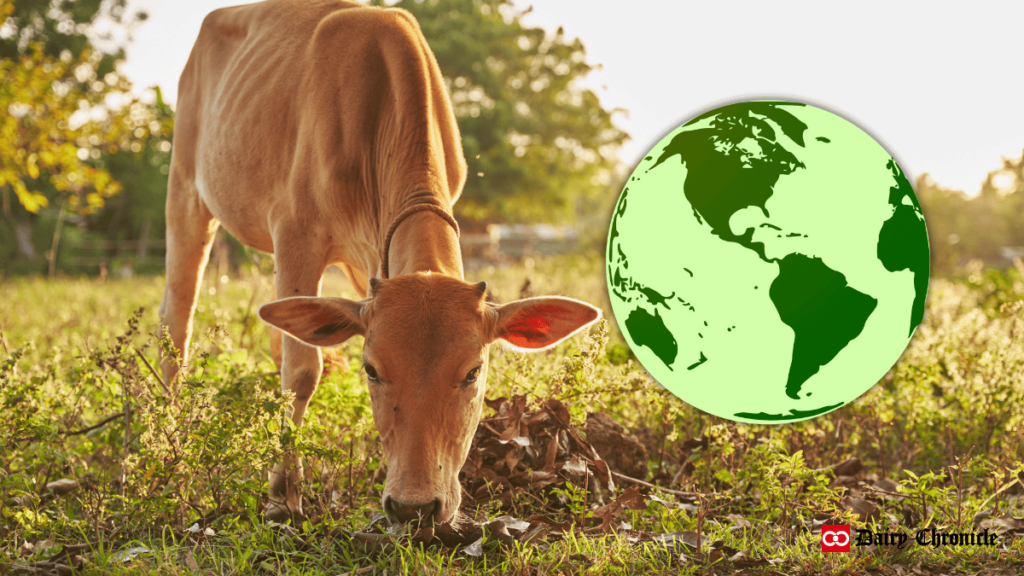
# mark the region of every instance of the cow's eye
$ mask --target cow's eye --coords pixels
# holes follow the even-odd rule
[[[367,375],[368,380],[375,382],[379,382],[379,376],[376,370],[373,366],[368,364],[364,364],[364,369]]]
[[[464,380],[465,385],[471,384],[476,382],[478,378],[480,370],[480,367],[477,367],[468,372]]]

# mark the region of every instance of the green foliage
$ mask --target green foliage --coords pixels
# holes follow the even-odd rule
[[[150,278],[116,281],[14,279],[0,286],[0,408],[7,417],[0,431],[0,566],[46,560],[54,551],[26,553],[20,548],[25,542],[90,543],[102,550],[88,557],[100,573],[145,569],[168,574],[193,559],[203,571],[339,574],[371,564],[390,573],[506,573],[578,571],[589,561],[591,573],[703,573],[708,569],[687,548],[629,542],[631,531],[608,535],[579,531],[548,542],[548,548],[487,546],[482,558],[406,544],[368,556],[348,535],[365,525],[376,509],[386,467],[372,423],[366,388],[359,375],[360,338],[347,343],[317,391],[301,431],[282,425],[285,402],[267,354],[267,331],[254,317],[254,307],[270,297],[270,278],[257,276],[226,282],[210,277],[202,287],[194,359],[179,386],[164,388],[138,354],[155,364],[160,341],[149,335],[157,321],[153,312],[135,318],[130,311],[159,301],[164,282]],[[874,500],[882,526],[895,521],[910,532],[924,526],[969,526],[976,512],[1022,517],[1016,477],[1024,468],[1021,426],[1024,421],[1024,352],[1019,285],[934,281],[924,324],[897,366],[880,384],[850,406],[813,420],[782,426],[739,425],[705,415],[670,396],[632,360],[613,365],[606,351],[623,340],[605,323],[551,351],[527,355],[493,349],[488,398],[524,392],[533,403],[555,396],[565,402],[576,425],[594,410],[610,414],[648,447],[650,480],[689,498],[653,488],[646,510],[627,510],[615,521],[631,523],[633,531],[700,533],[705,551],[715,542],[783,563],[774,568],[788,574],[838,573],[846,566],[914,565],[919,562],[967,570],[1022,554],[1024,539],[1008,540],[1007,551],[913,548],[896,556],[860,554],[821,556],[811,527],[829,519],[864,524],[845,503],[850,490],[834,480],[830,467],[855,455],[871,475],[890,480],[899,497]],[[527,272],[537,293],[563,293],[601,304],[603,290],[598,259],[539,258],[531,269],[505,268],[480,273],[500,301],[515,298]],[[261,515],[268,468],[286,444],[304,456],[307,478],[302,492],[310,518],[298,540],[263,523]],[[577,481],[553,496],[520,491],[505,509],[498,500],[474,512],[482,519],[509,513],[523,519],[537,513],[584,528],[595,512]],[[64,477],[82,484],[66,496],[55,497],[44,485]],[[141,543],[151,550],[130,563],[116,560],[112,553]],[[326,278],[325,293],[353,296],[339,274]],[[216,536],[196,536],[185,529],[197,522]],[[126,445],[124,408],[133,407]]]
[[[97,17],[103,18],[113,28],[127,31],[146,16],[138,13],[131,22],[125,23],[126,0],[105,3],[105,7],[97,0],[51,2],[42,0],[2,0],[0,11],[4,32],[0,37],[0,73],[5,79],[0,94],[0,109],[6,111],[0,129],[0,188],[3,192],[3,212],[9,217],[11,210],[8,188],[12,189],[27,212],[36,213],[56,195],[70,194],[69,203],[72,209],[84,214],[92,213],[102,206],[104,199],[120,191],[120,187],[105,169],[93,167],[87,160],[118,144],[127,145],[122,110],[107,106],[109,96],[123,96],[130,88],[128,81],[116,72],[116,63],[123,58],[123,46],[114,46],[106,53],[92,49],[84,31]],[[48,187],[35,184],[45,174]]]
[[[558,498],[568,512],[573,522],[578,522],[584,518],[588,510],[587,505],[587,494],[583,488],[570,482],[565,484],[565,488],[556,488],[552,490],[552,494]]]
[[[11,215],[10,188],[24,209],[33,214],[49,204],[53,196],[67,196],[72,209],[84,214],[92,213],[102,206],[104,199],[120,191],[120,187],[106,170],[96,168],[88,163],[91,152],[115,143],[121,136],[121,122],[101,123],[88,120],[88,108],[101,107],[103,100],[117,88],[127,89],[127,82],[112,72],[103,81],[96,79],[96,66],[100,61],[88,51],[76,62],[68,51],[62,59],[46,56],[38,46],[19,58],[0,61],[0,73],[6,80],[0,89],[0,109],[8,111],[0,121],[0,184],[2,190],[4,214]],[[85,87],[67,80],[72,77],[92,77],[95,82]],[[45,181],[37,183],[44,174]]]
[[[133,28],[148,17],[145,12],[129,13],[126,0],[2,0],[0,14],[10,17],[4,22],[4,32],[0,36],[0,58],[13,59],[26,52],[29,45],[34,43],[40,45],[44,54],[56,58],[67,50],[75,58],[90,49],[91,43],[87,31],[108,45],[100,70],[101,75],[114,71],[117,60],[123,58],[123,43],[130,39]],[[90,25],[97,20],[103,20],[107,31],[99,35],[96,30],[90,30]]]
[[[970,259],[979,259],[990,266],[1005,266],[1011,262],[1015,250],[1024,250],[1024,185],[1024,153],[1020,159],[1003,159],[1003,166],[987,175],[977,196],[969,197],[962,192],[941,187],[924,173],[917,180],[915,188],[927,222],[934,272],[945,275],[962,272]],[[1017,251],[1016,257],[1021,259],[1022,253]]]
[[[259,516],[265,473],[281,455],[283,439],[291,429],[282,426],[290,397],[263,385],[263,380],[235,354],[223,354],[215,360],[205,355],[198,364],[186,368],[180,385],[167,387],[155,385],[151,376],[143,373],[134,355],[122,348],[122,356],[113,360],[121,363],[122,385],[138,404],[138,410],[132,417],[139,429],[139,449],[124,460],[125,497],[132,503],[132,513],[163,524],[177,524],[192,519],[242,512],[253,518]],[[202,377],[222,362],[231,364],[218,380]]]
[[[90,47],[85,32],[98,17],[113,30],[128,31],[140,17],[126,23],[125,2],[26,2],[5,1],[0,5],[3,33],[0,37],[0,76],[6,79],[0,88],[0,156],[0,206],[6,226],[0,227],[0,260],[8,270],[26,270],[17,259],[50,249],[56,250],[65,236],[71,244],[102,234],[112,239],[152,237],[163,231],[163,202],[169,158],[172,111],[157,97],[153,104],[130,95],[131,85],[115,68],[123,56],[123,40],[108,39],[108,53]],[[125,184],[133,191],[104,212],[106,201],[124,189]],[[61,262],[53,253],[51,268]],[[65,219],[76,227],[63,227]]]
[[[124,122],[125,129],[131,131],[133,139],[106,151],[96,160],[96,165],[105,168],[128,193],[120,194],[106,200],[104,208],[84,222],[85,235],[110,240],[160,240],[165,236],[165,209],[167,180],[170,166],[173,123],[173,110],[163,101],[160,89],[156,87],[153,102],[137,100],[129,104]]]
[[[616,182],[612,172],[617,164],[618,149],[628,136],[612,123],[614,111],[603,108],[596,94],[579,83],[592,69],[581,40],[567,38],[561,28],[552,35],[539,28],[527,27],[522,21],[525,12],[517,12],[510,0],[402,0],[393,5],[408,10],[416,17],[444,75],[460,128],[469,174],[465,191],[455,210],[462,216],[483,221],[555,221],[568,219],[587,202],[603,196]]]
[[[69,372],[60,375],[46,367],[29,369],[19,375],[17,364],[24,351],[16,351],[0,369],[0,400],[13,421],[0,432],[0,445],[5,446],[0,464],[6,473],[0,480],[2,487],[32,499],[32,514],[3,509],[3,516],[14,519],[18,529],[29,535],[41,530],[90,531],[97,539],[104,535],[99,526],[143,523],[148,526],[175,526],[240,512],[257,518],[267,471],[280,456],[285,407],[289,398],[262,385],[251,364],[239,363],[237,355],[223,355],[214,360],[202,353],[199,364],[184,367],[182,384],[166,386],[142,360],[154,339],[140,337],[138,326],[141,311],[129,320],[128,330],[109,348],[75,359]],[[40,500],[35,495],[54,475],[77,477],[85,487],[69,508],[60,510],[44,491]],[[117,418],[102,426],[83,426],[85,419],[116,409]],[[233,364],[217,381],[201,377],[206,370],[214,371],[219,361]],[[56,385],[58,380],[76,383],[69,388]],[[84,399],[80,387],[90,390]],[[92,453],[88,462],[80,456]]]

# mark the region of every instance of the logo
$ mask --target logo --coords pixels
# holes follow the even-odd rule
[[[822,552],[850,552],[851,548],[851,529],[849,525],[823,525],[821,534]]]
[[[905,532],[875,533],[866,529],[858,529],[856,542],[851,542],[851,527],[847,525],[824,525],[821,532],[822,552],[850,552],[853,544],[859,547],[893,547],[902,550],[908,542],[923,546],[941,547],[952,546],[996,546],[999,538],[998,534],[990,534],[988,529],[977,533],[957,533],[939,532],[934,528],[918,531],[913,541]]]

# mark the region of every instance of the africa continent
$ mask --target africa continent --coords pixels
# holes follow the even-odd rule
[[[668,372],[645,364],[656,378],[686,400],[691,382],[705,383],[691,392],[696,397],[708,397],[707,384],[738,391],[748,389],[770,399],[726,416],[749,421],[796,420],[827,412],[851,400],[818,384],[815,398],[803,387],[862,335],[882,299],[887,319],[897,309],[903,315],[901,340],[887,337],[886,351],[904,345],[922,320],[929,273],[929,252],[924,220],[911,186],[894,160],[879,145],[848,130],[827,130],[840,125],[842,118],[814,131],[814,118],[832,119],[823,111],[796,103],[759,101],[731,104],[694,118],[664,140],[641,163],[625,187],[612,219],[607,254],[609,291],[618,320],[634,346],[648,349]],[[771,301],[775,320],[755,321],[738,309],[760,310],[755,303]],[[764,360],[765,374],[739,364],[749,355],[730,342],[745,342],[748,350]],[[777,376],[767,366],[782,366],[778,346],[789,340],[788,372]],[[756,257],[754,261],[714,241],[734,245]],[[842,192],[845,173],[861,187]],[[705,382],[694,375],[715,369],[716,377]],[[868,349],[877,338],[871,336],[855,353]],[[715,277],[728,265],[730,281]],[[674,221],[663,212],[673,205]],[[850,154],[867,146],[867,154]],[[869,189],[862,202],[855,196]],[[883,331],[881,318],[872,325]],[[764,328],[764,338],[751,333]],[[870,173],[862,178],[849,170]],[[743,269],[750,268],[749,283]]]

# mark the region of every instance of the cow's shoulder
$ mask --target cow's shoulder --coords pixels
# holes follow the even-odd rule
[[[425,42],[418,23],[410,13],[400,8],[386,8],[367,6],[361,6],[357,9],[336,11],[325,15],[318,24],[313,38],[314,50],[332,50],[343,46],[390,45],[399,44],[421,49]]]
[[[197,37],[188,63],[181,78],[181,82],[199,82],[203,76],[198,69],[219,69],[237,48],[239,44],[249,36],[252,26],[260,21],[258,17],[262,8],[260,4],[221,8],[209,13],[204,19]],[[186,88],[183,84],[178,90]]]
[[[281,53],[307,44],[321,23],[335,13],[364,8],[362,5],[342,0],[268,0],[262,2],[213,10],[204,18],[189,61],[182,77],[183,82],[194,84],[209,81],[210,76],[219,76],[236,55],[243,54],[261,61],[267,60],[262,56],[268,51]]]
[[[260,23],[262,12],[266,11],[265,3],[228,7],[217,9],[207,14],[202,23],[196,45],[197,47],[201,46],[206,50],[212,49],[223,41],[239,41],[245,39],[249,34],[253,25]]]
[[[204,18],[199,37],[199,42],[239,41],[251,36],[277,39],[288,38],[302,42],[304,36],[308,39],[320,23],[341,12],[360,11],[368,9],[364,5],[343,0],[268,0],[261,2],[213,10]]]

